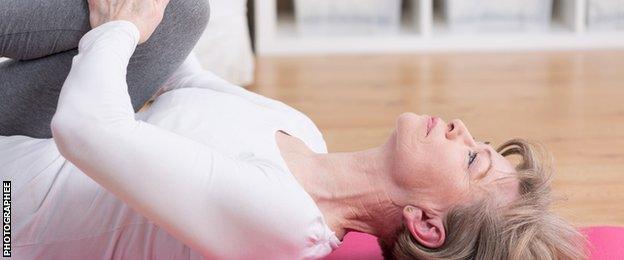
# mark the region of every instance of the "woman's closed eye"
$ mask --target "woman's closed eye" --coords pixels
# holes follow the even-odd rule
[[[477,152],[473,151],[469,151],[468,158],[469,159],[468,162],[468,167],[470,167],[476,159],[478,154]]]
[[[486,176],[493,166],[491,153],[489,149],[486,149],[478,151],[469,151],[468,158],[468,174],[472,175],[476,173],[476,179],[480,179]],[[485,160],[490,163],[486,164],[480,160]],[[478,155],[482,152],[486,154],[481,156]]]

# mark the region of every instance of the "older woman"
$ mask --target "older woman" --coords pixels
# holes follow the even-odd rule
[[[349,153],[328,153],[321,133],[309,118],[291,107],[232,85],[201,69],[192,56],[165,82],[149,110],[135,114],[128,91],[126,69],[137,45],[147,40],[156,28],[167,4],[166,0],[133,0],[119,1],[89,0],[91,30],[83,36],[62,89],[51,125],[53,139],[38,139],[14,135],[0,138],[0,162],[2,178],[13,182],[14,256],[23,259],[44,257],[58,259],[116,258],[183,259],[191,258],[222,259],[314,259],[323,257],[339,246],[344,235],[352,230],[377,235],[387,258],[410,259],[581,259],[584,255],[582,240],[573,228],[548,211],[549,185],[543,168],[530,145],[520,139],[507,142],[497,151],[486,144],[475,141],[461,121],[404,113],[396,121],[396,128],[384,144],[367,150]],[[514,168],[503,156],[521,154],[521,163]]]

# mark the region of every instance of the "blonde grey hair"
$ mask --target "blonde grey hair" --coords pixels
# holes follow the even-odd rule
[[[538,146],[521,139],[512,139],[499,146],[497,150],[502,156],[519,155],[522,159],[516,167],[520,197],[511,203],[500,207],[488,196],[466,205],[457,205],[448,212],[444,220],[444,226],[447,234],[445,242],[441,247],[433,249],[422,246],[414,239],[404,225],[391,236],[378,239],[385,259],[586,259],[586,239],[573,227],[550,211],[550,205],[552,201],[550,188],[551,176],[550,168],[543,163],[544,156]]]

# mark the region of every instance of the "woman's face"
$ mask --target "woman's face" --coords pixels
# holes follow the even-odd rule
[[[414,198],[406,198],[412,201],[424,201],[430,205],[419,205],[433,208],[437,211],[443,212],[451,206],[471,198],[476,194],[486,189],[494,193],[504,203],[514,200],[518,193],[518,186],[515,178],[508,178],[504,181],[495,181],[505,177],[509,177],[515,171],[513,166],[490,146],[475,140],[461,120],[453,120],[447,123],[438,117],[422,116],[411,113],[404,113],[398,117],[395,131],[389,140],[393,161],[392,179],[408,194]]]

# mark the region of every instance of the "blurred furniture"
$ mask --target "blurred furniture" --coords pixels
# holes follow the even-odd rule
[[[365,35],[388,34],[397,33],[399,28],[401,4],[401,0],[295,0],[294,3],[297,32],[302,35],[313,36],[324,35],[322,36],[337,35]]]
[[[442,17],[447,23],[449,30],[456,32],[497,32],[516,31],[514,32],[546,31],[549,27],[552,14],[553,0],[508,0],[504,1],[496,0],[439,0]]]
[[[244,86],[253,82],[254,60],[250,41],[248,24],[247,19],[247,0],[208,0],[211,8],[210,20],[206,29],[197,44],[194,50],[202,66],[230,82],[234,84]]]
[[[400,6],[400,20],[397,32],[384,34],[366,33],[361,35],[322,33],[310,35],[310,31],[297,15],[302,13],[297,5],[320,6],[317,2],[327,2],[310,0],[255,0],[254,17],[256,54],[262,55],[322,54],[333,53],[371,53],[472,50],[486,51],[501,50],[546,50],[624,48],[624,32],[615,30],[595,30],[593,26],[588,26],[588,8],[590,15],[600,11],[591,11],[600,6],[609,6],[605,2],[623,2],[620,0],[533,0],[527,1],[515,0],[505,1],[483,0],[403,0]],[[491,18],[499,15],[522,16],[519,23],[506,19],[512,26],[503,26],[491,31],[478,29],[472,30],[458,30],[458,26],[465,27],[463,23],[457,23],[458,14],[466,14],[466,10],[474,13],[471,19],[480,17]],[[510,10],[518,10],[518,6],[522,6],[522,12],[509,13]],[[603,9],[602,13],[613,16],[612,12],[607,12]],[[371,0],[365,0],[361,4],[371,4]],[[307,10],[307,15],[318,10]],[[333,1],[335,5],[343,1]],[[482,7],[490,6],[489,10]],[[360,11],[361,7],[353,8]],[[624,17],[620,11],[619,16]],[[611,8],[606,10],[615,11]]]
[[[588,0],[588,28],[595,30],[620,30],[624,29],[624,1],[620,0]]]

